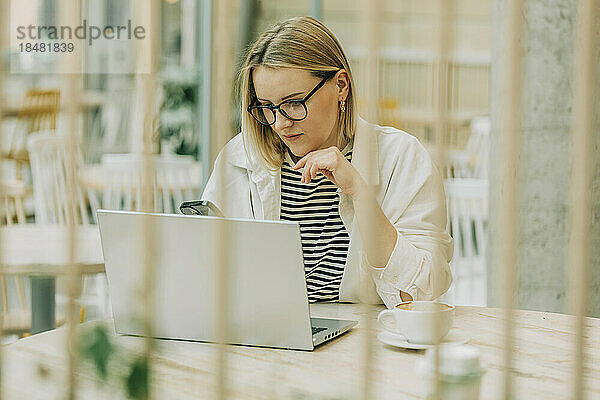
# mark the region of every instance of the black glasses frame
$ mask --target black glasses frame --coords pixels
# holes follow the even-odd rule
[[[252,105],[248,106],[247,110],[254,119],[261,124],[267,126],[273,125],[276,121],[276,115],[275,111],[277,110],[283,115],[287,118],[293,121],[300,121],[306,119],[308,115],[308,110],[305,103],[309,100],[311,96],[321,88],[330,77],[324,77],[303,99],[291,100],[286,100],[282,102],[277,105]],[[304,117],[300,118],[293,118],[288,115],[285,111],[281,109],[281,105],[289,103],[301,104],[304,109],[305,113]],[[262,109],[264,114],[266,108],[273,113],[273,123],[266,123],[258,119],[252,112],[253,109]],[[255,98],[253,102],[254,103],[258,100]]]

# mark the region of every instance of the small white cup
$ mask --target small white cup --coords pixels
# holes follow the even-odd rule
[[[480,353],[477,348],[467,345],[456,345],[452,346],[441,346],[427,350],[424,357],[417,362],[417,371],[420,376],[422,384],[422,394],[425,399],[433,398],[437,387],[440,400],[478,400],[482,376],[485,372],[480,362]],[[436,352],[439,356],[436,375]]]
[[[454,317],[455,306],[444,303],[428,301],[409,301],[398,304],[391,310],[385,310],[379,313],[378,317],[378,321],[384,329],[392,333],[404,336],[408,342],[418,344],[434,344],[439,343],[448,332],[452,326]]]

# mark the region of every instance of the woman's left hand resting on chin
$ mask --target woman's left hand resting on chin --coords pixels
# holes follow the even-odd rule
[[[398,233],[384,213],[371,190],[355,168],[343,155],[337,147],[333,146],[328,148],[312,151],[300,159],[293,168],[297,170],[303,168],[301,182],[308,183],[316,177],[318,173],[322,173],[347,195],[352,199],[360,233],[364,243],[369,264],[376,267],[385,267],[395,247]],[[413,299],[408,293],[401,292],[401,298],[405,301]],[[367,231],[371,222],[371,232]]]

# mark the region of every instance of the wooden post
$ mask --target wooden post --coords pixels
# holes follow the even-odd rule
[[[448,131],[448,111],[449,79],[448,75],[449,69],[449,54],[451,46],[450,37],[452,33],[450,20],[451,16],[451,8],[453,8],[453,0],[440,0],[438,10],[438,27],[437,50],[436,62],[435,97],[434,99],[436,112],[435,131],[436,155],[438,166],[443,174],[446,169],[446,139]]]
[[[596,21],[599,2],[591,0],[579,0],[575,25],[574,91],[571,160],[570,218],[568,258],[569,273],[569,302],[571,313],[576,316],[574,327],[576,338],[574,345],[574,353],[575,357],[571,384],[572,388],[572,399],[584,400],[585,356],[584,352],[585,332],[585,319],[589,289],[590,273],[590,247],[592,208],[593,167],[594,149],[594,96],[598,83],[596,75],[596,45],[597,29]]]
[[[504,271],[503,278],[499,282],[503,300],[502,302],[505,313],[504,374],[504,399],[514,399],[511,370],[513,359],[513,314],[515,283],[517,272],[517,245],[516,241],[519,235],[517,207],[518,201],[517,179],[518,169],[517,163],[520,138],[520,119],[521,115],[520,86],[520,73],[521,51],[520,41],[522,28],[522,0],[510,0],[507,6],[507,14],[505,18],[506,52],[502,66],[503,79],[502,84],[505,88],[501,102],[501,113],[504,117],[499,130],[500,139],[501,163],[500,169],[502,190],[500,195],[498,211],[495,215],[499,222],[499,235],[496,239],[499,244],[499,252],[496,262],[499,269]]]
[[[157,128],[156,123],[158,118],[157,111],[156,97],[158,89],[157,74],[161,52],[160,42],[161,22],[161,0],[152,0],[148,2],[135,0],[131,9],[138,11],[135,15],[137,24],[146,28],[149,33],[149,38],[135,43],[136,55],[135,65],[138,93],[142,101],[140,122],[141,128],[143,170],[141,178],[141,211],[146,212],[154,212],[154,168],[153,164],[154,134]],[[155,287],[156,275],[155,256],[156,242],[155,227],[150,218],[146,217],[141,219],[144,234],[143,245],[136,250],[142,252],[142,258],[144,267],[142,295],[143,309],[144,354],[148,375],[148,399],[153,398],[152,386],[150,384],[152,377],[151,353],[154,342],[155,302]],[[149,65],[145,65],[146,56],[149,51]]]
[[[10,24],[9,19],[10,7],[9,0],[0,0],[0,55],[6,49],[8,49],[10,44],[9,35],[9,30]],[[2,119],[4,107],[3,84],[8,69],[4,61],[0,58],[0,120]],[[7,304],[0,305],[0,338],[2,338],[4,334],[3,330],[4,324],[4,310]],[[3,346],[0,346],[0,388],[2,388],[2,380],[4,368],[2,354]],[[4,266],[0,264],[0,278],[5,279]],[[2,128],[2,124],[0,124],[0,137],[4,137],[4,133]],[[0,233],[0,254],[2,254],[2,236]],[[0,200],[3,195],[2,191],[3,187],[0,184]],[[2,177],[2,164],[0,161],[0,177]],[[3,390],[0,390],[0,400],[3,398]]]
[[[69,267],[74,267],[75,262],[77,239],[76,233],[77,225],[84,221],[78,221],[76,217],[77,213],[76,190],[77,179],[76,174],[76,154],[80,141],[79,123],[78,122],[80,111],[82,61],[81,56],[84,52],[82,41],[75,46],[80,48],[80,52],[74,52],[72,57],[62,57],[64,69],[68,73],[64,77],[64,88],[65,108],[67,118],[66,169],[66,188],[65,199],[67,203],[65,218],[68,228],[68,263]],[[68,380],[67,397],[72,400],[76,399],[77,387],[77,379],[76,368],[79,360],[77,329],[79,322],[79,312],[76,297],[80,295],[82,275],[72,268],[67,277],[68,291],[67,335],[65,345],[68,351]],[[65,25],[74,27],[79,25],[81,20],[81,0],[63,0],[58,4],[59,18]]]
[[[448,106],[449,84],[448,72],[449,68],[450,38],[452,33],[451,26],[451,11],[453,8],[453,0],[440,0],[438,10],[438,33],[437,44],[436,71],[435,102],[435,110],[436,114],[435,127],[436,137],[435,135],[437,163],[443,178],[446,170],[446,139],[448,131]],[[440,392],[440,381],[439,370],[440,356],[438,347],[435,352],[434,365],[434,375],[435,379],[434,398],[439,400]],[[437,330],[436,326],[433,330]],[[437,325],[437,318],[435,322]]]
[[[360,2],[363,6],[362,19],[364,42],[366,49],[366,54],[364,74],[361,78],[365,86],[366,104],[366,119],[371,123],[377,123],[377,100],[379,80],[378,67],[379,43],[378,19],[380,15],[381,1]],[[366,302],[363,306],[362,318],[360,322],[363,331],[362,360],[361,397],[365,400],[374,398],[373,394],[372,373],[374,366],[374,345],[373,322],[369,316],[370,310]],[[379,150],[372,146],[367,150],[368,158],[366,176],[373,176],[373,169],[378,167],[374,164],[374,154]],[[361,288],[360,292],[364,295],[368,290],[371,276],[363,274],[363,278],[360,284]],[[366,236],[374,236],[378,226],[371,222],[366,228]],[[367,210],[373,216],[375,211]],[[368,221],[374,221],[370,217]]]
[[[214,135],[211,134],[216,150],[215,154],[224,147],[231,135],[232,129],[231,119],[232,106],[231,102],[232,90],[233,56],[233,43],[232,0],[223,0],[214,3],[216,14],[216,22],[214,39],[212,43],[212,49],[216,63],[214,71],[215,91],[213,96],[214,102],[211,125]],[[215,235],[219,238],[218,247],[217,296],[217,322],[217,334],[218,342],[216,358],[216,399],[227,399],[227,376],[228,372],[226,339],[228,335],[229,316],[227,312],[229,300],[227,295],[229,278],[230,261],[228,248],[231,244],[230,235],[230,225],[224,221],[219,224],[219,228]],[[224,174],[220,174],[221,179],[218,184],[219,190],[223,190],[226,184]],[[227,204],[223,204],[224,211],[228,208]],[[220,196],[226,203],[226,196]]]

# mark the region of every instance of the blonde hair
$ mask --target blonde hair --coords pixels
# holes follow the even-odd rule
[[[349,89],[344,113],[338,110],[338,119],[337,146],[342,149],[353,140],[356,127],[356,107],[353,90],[354,84],[349,64],[340,44],[334,35],[319,21],[310,17],[294,17],[280,22],[265,31],[251,46],[238,77],[241,100],[241,120],[242,130],[252,146],[256,149],[267,166],[276,169],[281,167],[287,147],[271,127],[259,124],[246,110],[256,96],[253,86],[251,76],[253,68],[260,66],[275,68],[287,67],[307,70],[317,78],[332,78],[339,70],[344,69],[349,77]]]

